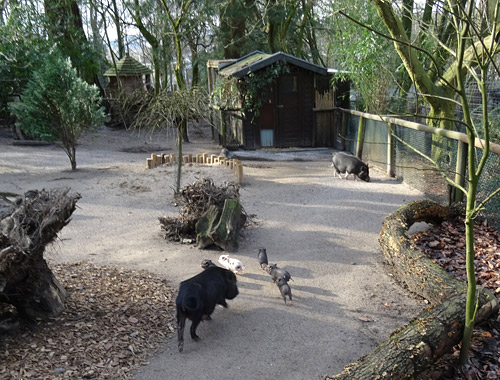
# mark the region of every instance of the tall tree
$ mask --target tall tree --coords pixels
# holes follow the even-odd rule
[[[159,52],[160,44],[158,38],[151,32],[147,29],[143,22],[142,17],[141,8],[138,0],[134,0],[134,7],[131,13],[137,27],[142,35],[150,45],[151,47],[154,75],[154,91],[157,95],[160,91],[160,71]]]

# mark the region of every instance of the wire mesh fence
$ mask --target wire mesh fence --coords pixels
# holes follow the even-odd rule
[[[412,129],[399,125],[394,125],[393,131],[394,137],[394,174],[410,186],[422,192],[426,198],[431,199],[444,205],[452,202],[454,189],[445,178],[443,174],[454,180],[457,170],[457,161],[458,141],[426,132]],[[366,119],[362,152],[362,159],[371,165],[386,171],[388,163],[388,125],[382,121]],[[490,194],[500,187],[500,156],[490,151],[478,188],[477,201],[481,202]],[[360,115],[346,114],[347,119],[346,150],[355,153],[357,144]],[[495,228],[500,229],[500,194],[487,203],[481,214]],[[483,152],[481,148],[476,148],[476,161],[478,162]],[[426,158],[422,154],[435,159],[438,167]],[[467,179],[464,185],[467,189]]]

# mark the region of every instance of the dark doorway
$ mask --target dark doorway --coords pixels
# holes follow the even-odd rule
[[[299,103],[299,76],[295,74],[292,73],[283,75],[279,78],[278,83],[277,108],[278,123],[277,128],[277,140],[275,145],[281,147],[286,147],[299,146],[301,143],[301,127]]]

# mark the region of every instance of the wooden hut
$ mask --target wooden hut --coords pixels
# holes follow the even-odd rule
[[[138,91],[146,91],[151,89],[151,70],[127,54],[116,63],[116,67],[109,68],[104,74],[109,79],[105,92],[109,106],[108,111],[110,115],[110,119],[107,123],[108,126],[117,127],[126,127],[130,126],[134,119],[136,111],[141,105],[135,103],[128,95]],[[126,110],[123,105],[126,98],[127,105]]]
[[[246,149],[258,149],[264,147],[275,147],[280,148],[326,146],[335,147],[338,133],[334,117],[325,118],[324,112],[318,120],[327,120],[318,124],[316,115],[318,107],[327,108],[332,116],[334,106],[344,99],[349,99],[349,86],[338,86],[334,92],[331,83],[331,76],[326,68],[282,52],[271,54],[256,51],[239,59],[221,61],[211,60],[207,64],[210,91],[222,86],[220,81],[235,79],[238,86],[231,86],[233,93],[231,97],[238,100],[230,107],[225,104],[213,104],[218,111],[220,142],[227,147],[240,147]],[[261,98],[259,112],[249,112],[244,105],[248,98],[244,88],[249,88],[245,77],[252,76],[256,78],[266,70],[273,70],[277,74],[273,79],[259,94]],[[286,66],[284,70],[276,70],[277,65]],[[324,99],[330,99],[330,104],[325,104]],[[321,105],[316,104],[321,99]]]
[[[109,81],[107,87],[110,96],[111,96],[120,90],[119,84],[121,84],[121,91],[122,90],[128,93],[138,90],[145,89],[146,87],[151,85],[151,69],[150,69],[127,54],[116,63],[116,69],[114,66],[108,69],[103,75],[108,77]]]

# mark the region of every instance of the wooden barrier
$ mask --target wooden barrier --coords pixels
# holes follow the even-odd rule
[[[197,154],[194,156],[191,154],[183,155],[182,160],[182,164],[195,164],[216,165],[229,167],[237,178],[238,184],[243,184],[243,165],[239,159],[232,159],[214,154],[209,155],[206,153],[201,154]],[[168,154],[160,154],[152,153],[150,158],[146,158],[147,169],[152,169],[164,165],[172,165],[176,163],[176,158],[174,153]]]

